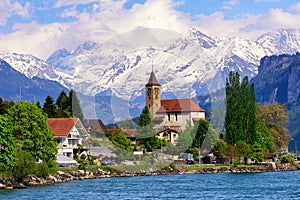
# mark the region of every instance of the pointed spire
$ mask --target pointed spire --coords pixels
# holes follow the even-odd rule
[[[158,82],[153,69],[153,63],[152,65],[152,70],[148,83],[144,86],[148,87],[149,86],[161,86]]]

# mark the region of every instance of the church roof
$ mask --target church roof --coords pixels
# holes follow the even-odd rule
[[[184,99],[177,99],[161,100],[161,106],[157,112],[157,113],[176,112],[180,113],[183,112],[205,112],[205,110],[203,109],[195,103],[192,99],[186,98]]]
[[[152,70],[148,83],[145,85],[146,87],[151,86],[161,86],[158,82],[153,70]]]

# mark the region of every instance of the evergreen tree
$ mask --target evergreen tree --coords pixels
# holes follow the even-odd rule
[[[201,147],[202,144],[208,131],[210,125],[208,124],[210,123],[205,120],[200,120],[196,123],[198,124],[194,127],[197,127],[197,130],[194,138],[192,144],[192,148],[197,148]]]
[[[58,97],[56,101],[57,109],[58,118],[59,117],[65,117],[67,118],[72,116],[70,110],[71,110],[69,102],[70,102],[68,97],[66,93],[64,92],[66,91],[62,91]]]
[[[45,102],[43,106],[43,111],[46,115],[47,113],[48,118],[56,118],[57,116],[57,109],[55,103],[54,105],[54,101],[52,97],[48,95],[45,100]]]
[[[155,132],[154,126],[152,122],[149,110],[147,106],[146,105],[137,121],[138,128],[137,131],[137,138],[140,142],[142,144],[146,147],[147,147],[147,151],[150,151],[152,148],[151,144],[154,145],[157,143],[157,138],[155,138]]]
[[[42,110],[34,104],[30,104],[22,101],[19,101],[15,106],[11,107],[8,111],[8,113],[12,119],[12,130],[17,140],[18,145],[25,151],[30,153],[34,158],[39,158],[48,163],[52,163],[55,159],[55,155],[57,152],[57,144],[54,140],[54,135],[48,125],[47,120],[47,116],[43,114]]]
[[[83,123],[84,117],[84,116],[81,108],[79,99],[75,91],[76,90],[71,90],[69,93],[68,100],[69,108],[70,108],[69,112],[71,112],[73,117],[79,118]]]

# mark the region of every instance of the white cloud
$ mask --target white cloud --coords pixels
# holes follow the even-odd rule
[[[225,19],[223,12],[216,12],[209,15],[200,14],[193,18],[188,14],[175,10],[176,4],[170,0],[148,0],[143,4],[134,4],[131,9],[122,8],[127,0],[114,1],[116,0],[103,0],[93,3],[92,12],[85,11],[80,13],[76,8],[76,5],[70,5],[74,0],[60,0],[56,2],[60,6],[69,5],[60,15],[63,17],[75,17],[76,21],[61,23],[41,24],[34,22],[23,24],[16,24],[13,28],[14,32],[9,34],[0,34],[0,44],[2,53],[6,52],[29,53],[41,58],[46,59],[52,53],[58,49],[65,48],[72,51],[78,45],[83,42],[88,41],[102,42],[118,34],[132,30],[138,27],[157,28],[170,30],[181,33],[191,26],[197,25],[206,34],[214,36],[239,36],[251,39],[255,39],[263,33],[276,30],[279,28],[299,28],[300,14],[294,14],[278,9],[271,9],[266,14],[258,15],[245,14],[239,18],[229,19]],[[240,1],[227,1],[229,6],[238,4]],[[76,2],[83,3],[92,2],[91,0],[81,0]],[[14,12],[25,9],[15,6]],[[0,10],[3,7],[3,2],[10,3],[9,1],[5,0],[1,2]],[[296,4],[293,9],[300,8],[300,4]],[[26,16],[26,11],[23,15]]]
[[[209,16],[201,14],[197,16],[198,20],[198,24],[202,29],[205,33],[210,34],[216,36],[224,36],[228,35],[233,36],[238,36],[254,40],[262,34],[268,32],[275,31],[279,29],[298,29],[299,27],[298,23],[300,19],[300,14],[292,14],[288,12],[285,12],[281,9],[270,9],[267,14],[257,15],[245,15],[238,19],[225,19],[222,12],[217,12],[210,15]]]
[[[57,8],[65,6],[74,5],[86,4],[94,2],[98,2],[100,0],[57,0],[55,4],[56,9]]]
[[[291,9],[296,10],[296,11],[300,12],[300,2],[298,2],[298,3],[291,6]]]
[[[224,1],[223,4],[222,9],[227,10],[232,9],[232,6],[234,6],[241,3],[240,2],[239,0],[227,0],[229,1]]]
[[[26,2],[25,6],[23,6],[19,3],[17,2],[13,2],[10,0],[1,0],[0,3],[0,11],[1,15],[0,20],[0,25],[6,25],[7,21],[8,18],[14,15],[18,15],[22,17],[28,17],[29,15],[29,13],[30,3]]]

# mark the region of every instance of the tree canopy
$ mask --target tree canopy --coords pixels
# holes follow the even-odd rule
[[[12,129],[13,133],[17,140],[18,145],[25,151],[29,152],[34,158],[39,158],[46,162],[50,162],[55,160],[55,156],[57,152],[57,144],[54,140],[54,135],[51,130],[48,126],[47,120],[47,116],[43,114],[42,110],[34,104],[30,104],[22,101],[19,101],[16,105],[12,107],[8,110],[8,114],[12,120]]]

